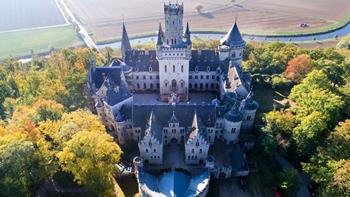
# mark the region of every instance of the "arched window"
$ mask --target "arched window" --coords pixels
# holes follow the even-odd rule
[[[144,89],[148,88],[147,87],[146,83],[145,85],[144,83]]]
[[[172,79],[171,86],[174,91],[175,90],[177,89],[177,83],[175,79],[173,81]]]
[[[173,71],[175,74],[175,65],[173,65]]]
[[[164,70],[165,74],[167,71],[167,65],[165,65]]]
[[[181,68],[181,72],[184,72],[184,66],[182,64]]]
[[[140,86],[137,82],[137,87],[139,90]]]

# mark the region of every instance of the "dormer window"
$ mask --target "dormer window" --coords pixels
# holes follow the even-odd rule
[[[195,72],[198,72],[198,66],[195,67]]]
[[[207,70],[207,72],[210,72],[210,67],[208,65]]]
[[[152,67],[150,65],[149,70],[149,72],[152,72]]]

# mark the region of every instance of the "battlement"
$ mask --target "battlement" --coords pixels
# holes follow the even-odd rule
[[[170,1],[169,4],[164,4],[164,11],[165,13],[176,14],[183,14],[184,8],[183,2],[182,4],[177,3],[173,4]]]

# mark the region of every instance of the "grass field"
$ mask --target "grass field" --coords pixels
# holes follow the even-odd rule
[[[220,31],[227,31],[237,16],[240,28],[243,33],[258,34],[269,34],[288,35],[321,32],[338,27],[350,20],[350,4],[348,0],[283,0],[235,0],[233,4],[231,0],[185,0],[185,11],[184,22],[189,21],[190,25],[192,31],[201,31],[205,30]],[[67,0],[68,5],[83,24],[96,41],[103,41],[113,39],[120,37],[123,18],[126,23],[128,32],[130,36],[134,36],[142,34],[148,34],[156,32],[159,22],[163,22],[164,18],[162,8],[164,1],[160,0],[85,0]],[[199,12],[194,8],[200,4],[204,8]],[[300,27],[300,23],[306,23],[310,26],[306,28]]]
[[[1,15],[0,22],[0,31],[6,31],[22,29],[35,28],[39,27],[52,26],[66,24],[65,20],[57,6],[55,0],[0,0],[0,11]]]
[[[67,25],[62,27],[56,27],[23,31],[15,32],[4,33],[0,33],[0,59],[11,57],[21,57],[31,55],[32,53],[35,54],[47,52],[54,48],[60,48],[76,46],[82,44],[82,43],[76,35],[74,30],[72,26]]]

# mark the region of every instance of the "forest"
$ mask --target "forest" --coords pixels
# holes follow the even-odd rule
[[[85,86],[88,70],[94,62],[98,65],[106,64],[114,55],[115,51],[106,48],[102,54],[86,49],[62,49],[51,53],[49,58],[34,57],[30,63],[20,63],[15,59],[9,59],[1,63],[0,70],[0,196],[32,196],[44,181],[52,180],[63,186],[78,186],[83,188],[93,196],[115,196],[117,191],[114,177],[116,170],[115,164],[119,162],[122,152],[121,148],[116,144],[98,118],[87,109]],[[346,47],[323,49],[305,49],[282,43],[271,43],[269,44],[248,44],[244,52],[244,70],[253,74],[254,89],[269,90],[283,93],[287,102],[282,105],[274,105],[273,109],[268,111],[260,110],[260,118],[256,131],[262,138],[257,147],[267,158],[274,160],[273,154],[281,153],[300,171],[304,171],[318,187],[319,196],[350,196],[350,50]],[[279,187],[288,196],[294,196],[297,188],[294,171],[282,171],[278,176]],[[213,48],[218,41],[195,40],[194,48]]]

